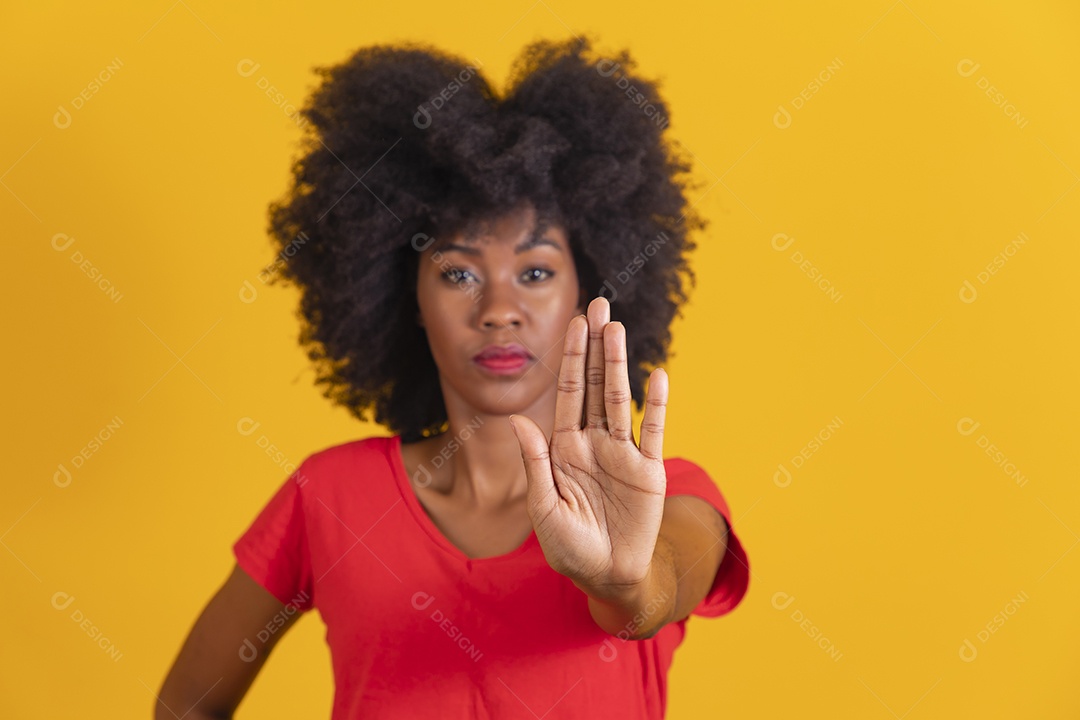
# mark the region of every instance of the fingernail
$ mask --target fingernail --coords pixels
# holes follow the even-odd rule
[[[514,415],[510,415],[509,418],[510,423],[516,435],[516,426],[514,423],[513,419]]]

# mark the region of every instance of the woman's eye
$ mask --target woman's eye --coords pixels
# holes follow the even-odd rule
[[[554,275],[552,271],[542,268],[531,268],[525,272],[525,276],[533,280],[542,280]],[[542,277],[537,277],[534,273],[541,273],[546,274]]]
[[[449,282],[459,285],[477,281],[475,277],[471,272],[454,267],[450,267],[441,274]],[[546,279],[554,275],[553,272],[544,268],[535,267],[527,270],[523,273],[523,277],[529,281],[538,282]]]
[[[461,284],[464,280],[464,276],[472,277],[471,273],[460,269],[451,267],[442,273],[442,276],[452,283]]]

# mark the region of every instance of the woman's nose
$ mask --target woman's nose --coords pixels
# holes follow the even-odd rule
[[[517,312],[508,308],[504,310],[495,310],[485,312],[482,317],[482,326],[486,329],[494,329],[504,327],[509,327],[513,329],[519,328],[521,324],[520,318]]]
[[[492,329],[502,327],[519,328],[522,321],[522,315],[520,307],[520,300],[515,289],[498,284],[493,284],[483,291],[480,301],[480,318],[481,326],[485,329]]]

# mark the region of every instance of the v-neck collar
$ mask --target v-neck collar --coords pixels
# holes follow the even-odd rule
[[[501,555],[479,558],[471,558],[449,540],[434,523],[420,502],[407,474],[401,449],[402,436],[398,434],[388,438],[386,446],[394,476],[404,501],[414,518],[434,543],[457,560],[467,566],[487,564],[510,560],[523,555],[539,542],[534,528],[518,548]]]

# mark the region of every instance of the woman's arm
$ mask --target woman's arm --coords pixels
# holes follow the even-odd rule
[[[236,565],[229,577],[209,602],[195,623],[163,683],[154,706],[154,720],[175,720],[179,717],[194,720],[231,718],[274,646],[302,614],[294,606],[282,603]]]

